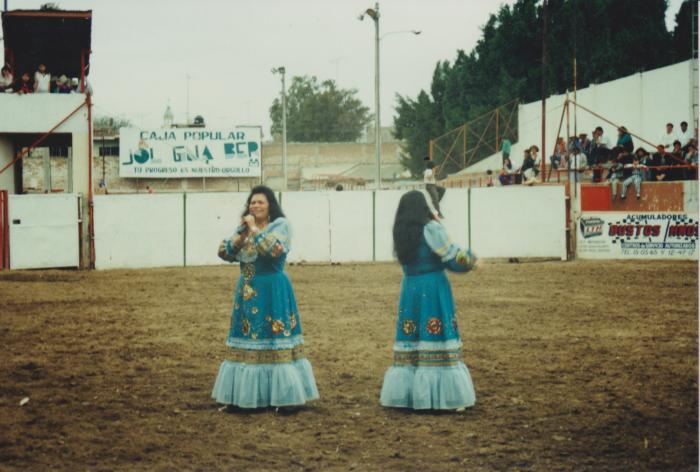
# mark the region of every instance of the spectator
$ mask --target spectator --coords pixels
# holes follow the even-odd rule
[[[666,179],[666,170],[657,168],[665,164],[665,156],[666,152],[662,143],[657,146],[657,151],[652,155],[648,165],[649,169],[649,179],[652,181],[661,181]]]
[[[586,163],[585,156],[583,155],[578,147],[574,147],[571,157],[568,163],[569,177],[569,181],[573,183],[580,182],[582,178],[582,175],[586,168]]]
[[[690,140],[694,138],[693,134],[688,128],[688,124],[685,120],[680,123],[680,130],[677,136],[678,139],[681,143],[681,147],[685,149],[685,147],[689,144]]]
[[[587,156],[591,152],[590,148],[591,148],[592,141],[587,137],[587,133],[580,133],[577,140],[574,136],[575,145],[579,147],[579,150]],[[571,154],[571,149],[570,152]]]
[[[34,75],[34,93],[50,93],[50,88],[51,76],[46,70],[45,64],[41,63],[38,68]]]
[[[488,169],[486,172],[487,176],[486,181],[486,186],[488,187],[492,187],[494,186],[494,182],[492,174],[493,174],[492,170]]]
[[[632,138],[625,127],[621,126],[618,130],[618,137],[616,145],[612,150],[611,155],[612,159],[617,159],[620,154],[631,154],[634,148]]]
[[[607,178],[611,186],[612,199],[616,199],[618,182],[623,182],[623,173],[624,163],[617,161],[612,161]]]
[[[522,183],[525,185],[532,185],[535,180],[535,160],[532,155],[532,148],[524,150],[524,157],[523,162],[518,172],[522,175]]]
[[[558,170],[561,164],[562,159],[565,159],[566,151],[566,144],[563,138],[559,137],[557,140],[554,150],[553,156],[550,156],[550,166],[551,164],[550,173],[551,177],[551,170]]]
[[[635,151],[634,155],[643,166],[643,171],[642,176],[644,181],[650,180],[648,167],[651,165],[652,159],[650,155],[644,148],[640,147]]]
[[[30,81],[29,73],[24,72],[21,77],[21,82],[17,83],[15,91],[19,94],[29,94],[34,92],[34,89]]]
[[[671,166],[673,167],[667,170],[667,176],[665,180],[672,181],[679,180],[683,180],[684,173],[683,169],[675,169],[674,167],[683,165],[685,163],[683,151],[681,147],[681,143],[678,139],[673,142],[673,149],[665,155],[666,166]]]
[[[510,140],[506,138],[502,142],[501,150],[502,156],[502,162],[504,163],[506,159],[509,159],[511,151],[511,144]]]
[[[642,178],[643,166],[635,155],[631,164],[624,165],[625,167],[631,169],[631,175],[625,179],[622,185],[622,189],[620,197],[623,201],[625,198],[627,189],[630,184],[634,184],[636,193],[636,198],[640,200],[641,192],[641,186]]]
[[[61,75],[57,80],[56,85],[57,83],[57,93],[62,94],[66,94],[71,92],[71,87],[68,79],[65,75]]]
[[[2,67],[0,74],[0,92],[13,91],[13,86],[14,78],[9,67],[6,65]]]
[[[429,158],[425,158],[426,162],[426,168],[423,174],[423,182],[426,184],[435,184],[436,181],[434,172],[435,164],[432,160],[429,160]]]
[[[697,180],[697,174],[698,156],[697,147],[691,140],[686,147],[686,151],[684,157],[684,159],[687,165],[692,167],[686,170],[686,180]]]
[[[602,127],[598,126],[593,132],[593,137],[587,161],[589,168],[607,161],[610,153],[610,141],[604,134]]]
[[[666,130],[659,139],[659,144],[664,146],[664,150],[668,150],[672,149],[673,143],[677,138],[676,134],[673,128],[675,127],[670,122],[666,124]]]
[[[499,173],[499,180],[502,185],[508,185],[512,184],[512,175],[513,169],[512,164],[509,157],[505,157],[501,171]]]

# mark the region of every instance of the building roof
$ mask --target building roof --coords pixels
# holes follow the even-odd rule
[[[91,46],[91,31],[92,11],[42,10],[14,10],[2,12],[2,26],[5,51],[4,62],[12,67],[15,77],[19,77],[22,73],[27,72],[31,75],[37,70],[39,63],[45,64],[48,72],[54,75],[65,75],[70,78],[81,77],[81,65],[84,60],[85,75],[88,75]]]

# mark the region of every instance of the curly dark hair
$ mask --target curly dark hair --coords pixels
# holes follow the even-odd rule
[[[419,191],[413,190],[403,195],[400,200],[396,214],[393,229],[394,252],[401,264],[408,264],[416,261],[418,249],[423,237],[423,229],[425,224],[433,220],[433,215],[429,208],[423,193]]]
[[[269,187],[262,185],[258,185],[252,189],[246,201],[245,207],[241,217],[244,217],[250,213],[249,207],[253,196],[257,194],[261,194],[265,196],[269,205],[269,211],[270,223],[278,218],[285,216],[277,199],[274,192]]]

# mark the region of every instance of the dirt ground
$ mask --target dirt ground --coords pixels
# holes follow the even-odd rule
[[[220,411],[209,395],[224,352],[237,266],[103,271],[24,271],[0,273],[0,470],[394,470],[398,471],[511,470],[698,470],[698,270],[696,262],[547,262],[512,264],[493,262],[473,274],[451,275],[464,345],[463,358],[470,369],[477,393],[477,405],[463,413],[420,413],[380,408],[378,398],[385,369],[389,366],[401,272],[397,264],[289,267],[297,295],[307,348],[322,399],[298,410]]]

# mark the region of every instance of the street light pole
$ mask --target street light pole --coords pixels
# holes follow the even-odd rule
[[[363,20],[365,15],[369,16],[374,21],[375,27],[375,149],[376,171],[375,175],[376,179],[376,188],[381,189],[381,132],[380,109],[380,56],[379,13],[379,5],[377,1],[374,9],[369,8],[359,16],[359,20]]]
[[[286,191],[288,187],[287,152],[286,123],[286,117],[287,113],[286,106],[286,87],[285,80],[286,70],[284,66],[280,66],[272,69],[272,73],[279,73],[281,76],[281,82],[282,88],[281,92],[282,112],[282,146],[283,182],[283,189]]]

